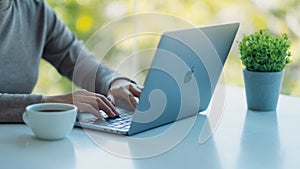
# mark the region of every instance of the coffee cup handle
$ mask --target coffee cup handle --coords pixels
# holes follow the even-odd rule
[[[27,112],[24,112],[22,116],[23,120],[24,121],[26,125],[30,126],[29,123]]]

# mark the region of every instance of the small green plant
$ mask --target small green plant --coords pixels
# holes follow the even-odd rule
[[[239,51],[240,51],[242,64],[246,67],[246,69],[250,71],[263,72],[276,72],[281,71],[285,68],[286,64],[290,63],[291,61],[290,59],[291,53],[289,50],[290,46],[290,42],[286,33],[285,33],[280,36],[272,35],[269,31],[265,30],[259,30],[259,31],[249,35],[244,35],[244,36],[238,47]]]

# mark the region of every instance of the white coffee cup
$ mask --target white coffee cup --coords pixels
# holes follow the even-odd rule
[[[59,103],[38,103],[40,104],[35,104],[27,106],[25,111],[23,115],[23,120],[31,129],[35,135],[37,137],[44,140],[56,140],[64,138],[72,129],[74,125],[76,119],[77,111],[77,107],[73,105],[69,104]]]

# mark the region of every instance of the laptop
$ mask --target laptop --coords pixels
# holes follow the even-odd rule
[[[207,108],[209,104],[223,67],[226,60],[239,27],[239,23],[227,23],[229,24],[214,25],[210,26],[169,31],[162,34],[151,65],[144,83],[144,88],[138,101],[137,108],[132,112],[117,108],[120,113],[120,117],[112,119],[108,118],[102,111],[99,112],[106,116],[106,121],[99,120],[91,114],[85,113],[80,113],[76,126],[80,126],[84,128],[114,133],[126,135],[132,135],[138,133],[166,124],[185,118],[196,115]]]

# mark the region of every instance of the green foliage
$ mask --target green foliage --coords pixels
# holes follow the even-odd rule
[[[285,33],[280,36],[273,35],[267,30],[259,30],[259,31],[249,35],[245,35],[242,40],[239,44],[239,52],[240,50],[242,64],[246,67],[246,69],[250,71],[263,72],[277,72],[283,70],[287,64],[291,62],[290,58],[291,54],[289,50],[290,46],[290,42],[286,33]]]

